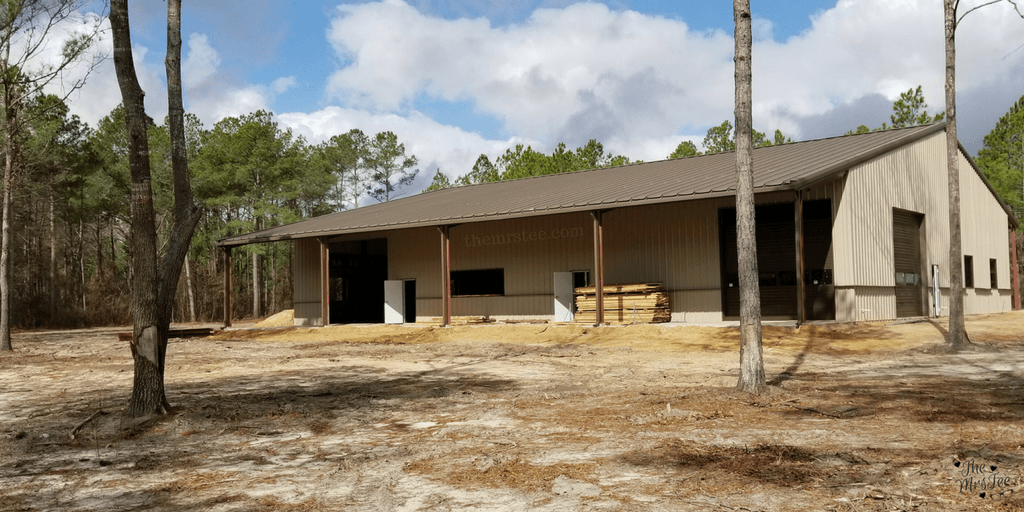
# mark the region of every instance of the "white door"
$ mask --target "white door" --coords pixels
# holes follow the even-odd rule
[[[573,272],[554,272],[554,310],[556,322],[574,322],[574,299],[573,276]]]
[[[389,280],[384,282],[384,294],[385,298],[384,305],[384,316],[386,324],[400,324],[404,323],[404,282],[399,280]]]

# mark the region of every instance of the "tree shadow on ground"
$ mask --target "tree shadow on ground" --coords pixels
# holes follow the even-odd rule
[[[793,376],[787,384],[787,389],[802,394],[801,401],[807,408],[789,408],[782,413],[794,419],[821,415],[843,418],[874,416],[902,419],[908,422],[932,422],[955,423],[970,421],[1024,421],[1024,374],[989,369],[979,364],[967,364],[978,369],[972,375],[952,376],[949,369],[944,372],[935,371],[929,374],[909,375],[901,379],[894,379],[888,376],[829,375],[812,373]]]
[[[263,498],[234,495],[210,497],[218,482],[251,468],[286,468],[278,458],[285,451],[288,457],[310,457],[319,464],[345,465],[352,456],[370,460],[403,448],[363,437],[378,435],[393,440],[414,439],[429,432],[410,428],[410,423],[431,418],[454,403],[479,401],[481,396],[518,389],[518,382],[464,370],[482,360],[429,369],[399,373],[375,366],[341,365],[320,369],[301,367],[238,378],[215,378],[199,382],[169,383],[168,397],[174,408],[172,414],[126,429],[117,412],[101,417],[80,431],[79,441],[67,441],[67,435],[83,418],[65,417],[48,438],[57,442],[40,443],[39,435],[31,434],[13,443],[12,458],[0,461],[0,478],[11,483],[10,496],[23,509],[78,509],[84,506],[83,499],[118,504],[119,509],[200,510],[219,504],[231,506],[235,500],[244,504],[245,510],[276,510],[293,507],[290,503],[277,506]],[[93,492],[75,488],[98,476],[127,484]],[[64,473],[77,475],[75,482],[64,485],[45,483]],[[110,388],[88,391],[123,396],[127,390]],[[35,427],[28,419],[10,428],[29,430]],[[325,443],[332,435],[350,440],[343,443]],[[165,483],[154,486],[153,481],[163,478]],[[199,467],[205,471],[194,473],[188,470]],[[367,435],[352,435],[358,429]]]

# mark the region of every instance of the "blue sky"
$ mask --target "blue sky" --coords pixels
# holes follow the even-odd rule
[[[595,137],[611,152],[645,160],[663,159],[681,140],[700,142],[708,128],[732,117],[732,9],[729,1],[610,0],[585,4],[562,0],[511,0],[486,2],[457,0],[308,1],[250,0],[243,9],[233,2],[185,3],[183,18],[185,106],[210,126],[220,119],[262,109],[274,111],[279,123],[315,143],[355,127],[370,133],[391,129],[422,162],[421,187],[437,167],[452,177],[468,172],[479,153],[495,156],[519,142],[547,152],[561,141],[573,148]],[[932,112],[943,110],[942,0],[754,1],[754,125],[764,132],[780,129],[797,140],[839,135],[862,124],[874,127],[888,120],[893,100],[902,92],[922,84]],[[1024,91],[1024,49],[1024,21],[1006,4],[979,10],[964,22],[958,37],[960,136],[972,154],[981,146],[981,138]],[[166,111],[163,72],[165,1],[137,0],[130,4],[137,64],[151,115],[159,120]],[[96,71],[83,91],[72,99],[72,110],[93,124],[120,101],[110,62]]]

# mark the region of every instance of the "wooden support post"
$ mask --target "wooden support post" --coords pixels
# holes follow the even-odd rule
[[[231,247],[223,247],[224,261],[224,313],[224,328],[229,328],[232,324],[232,266]]]
[[[329,268],[329,245],[326,238],[319,238],[320,252],[320,266],[321,310],[321,326],[328,326],[330,323],[330,291]]]
[[[450,226],[439,226],[439,230],[441,234],[441,261],[442,303],[442,326],[447,326],[451,325],[451,292],[450,269],[450,245],[449,232]]]
[[[803,208],[802,192],[798,190],[795,193],[795,199],[794,210],[796,255],[797,301],[798,323],[802,324],[807,321],[806,300],[806,291],[804,255]]]
[[[1010,270],[1012,287],[1013,309],[1021,309],[1019,281],[1018,272],[1019,274],[1016,237],[1016,233],[1014,229],[1010,228],[1011,259],[1010,264]]]
[[[596,321],[595,326],[601,326],[604,322],[604,299],[603,295],[604,281],[603,235],[602,212],[595,211],[590,213],[593,217],[594,235],[594,259],[595,275],[596,297]]]

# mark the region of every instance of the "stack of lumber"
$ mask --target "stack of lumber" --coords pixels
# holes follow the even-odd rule
[[[604,319],[605,323],[655,323],[671,321],[671,313],[668,294],[664,291],[659,283],[605,285],[603,289]],[[576,313],[575,321],[581,323],[595,323],[597,308],[596,286],[575,288]]]

